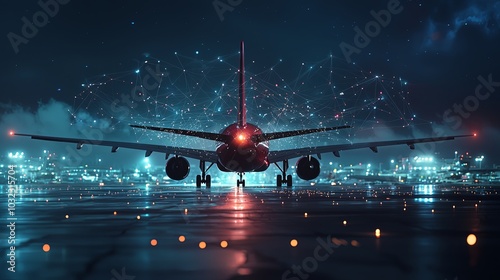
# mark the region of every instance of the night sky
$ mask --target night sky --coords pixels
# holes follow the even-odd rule
[[[340,133],[334,141],[323,135],[277,142],[276,147],[302,146],[315,140],[320,145],[372,139],[379,140],[479,132],[479,139],[458,141],[437,146],[443,157],[451,157],[452,150],[469,151],[475,155],[486,154],[486,164],[500,163],[500,153],[495,146],[500,137],[498,111],[500,100],[500,1],[487,0],[431,1],[254,1],[246,0],[194,1],[66,1],[41,1],[49,4],[46,13],[38,1],[11,1],[3,4],[1,29],[4,36],[1,45],[2,61],[0,114],[2,131],[13,129],[20,132],[84,137],[83,129],[99,129],[105,138],[184,145],[213,145],[184,137],[132,130],[126,125],[137,123],[217,132],[236,119],[236,99],[239,41],[245,40],[248,86],[249,120],[268,131],[348,124],[355,128]],[[133,88],[144,83],[145,77],[153,71],[160,84],[127,106],[121,96],[130,95]],[[1,153],[12,149],[60,146],[22,139],[14,142],[4,135]],[[384,157],[409,154],[407,149],[385,148]],[[362,158],[373,158],[372,152],[363,150],[349,154]],[[39,26],[36,31],[24,26],[35,19]],[[351,162],[346,152],[343,160]]]

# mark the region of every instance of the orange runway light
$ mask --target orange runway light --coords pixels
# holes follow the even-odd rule
[[[179,236],[178,240],[180,240],[178,241],[182,243],[185,242],[186,239],[185,236],[181,235],[182,236]]]
[[[471,246],[475,245],[477,241],[477,237],[473,234],[469,234],[467,237],[467,244]]]
[[[151,246],[156,246],[158,243],[156,239],[152,239],[150,242]]]
[[[49,252],[50,250],[50,245],[48,244],[44,244],[42,248],[44,252]]]
[[[225,241],[221,241],[220,246],[223,248],[227,248],[228,244],[228,242],[224,240]]]
[[[298,241],[296,239],[292,239],[290,242],[291,247],[295,247],[298,246]]]
[[[206,242],[202,241],[199,243],[199,248],[201,249],[205,249],[207,245]]]

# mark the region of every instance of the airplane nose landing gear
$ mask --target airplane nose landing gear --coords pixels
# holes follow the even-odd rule
[[[245,180],[243,178],[244,173],[240,173],[242,172],[238,173],[239,177],[239,179],[237,181],[237,186],[238,188],[241,184],[241,187],[245,187]]]

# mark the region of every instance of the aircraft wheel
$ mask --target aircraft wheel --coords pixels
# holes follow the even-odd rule
[[[283,182],[282,181],[282,175],[277,175],[277,182],[276,180],[277,184],[277,187],[281,187]]]
[[[287,183],[287,187],[292,187],[292,177],[293,176],[289,175],[287,177],[287,181],[286,179]]]
[[[197,175],[196,178],[196,187],[199,188],[201,187],[201,175]]]
[[[210,175],[206,175],[206,180],[205,185],[206,183],[206,188],[211,188],[211,177]]]

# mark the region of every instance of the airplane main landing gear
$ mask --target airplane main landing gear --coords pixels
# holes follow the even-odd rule
[[[276,184],[277,182],[277,187],[282,187],[282,185],[286,184],[288,188],[289,187],[292,187],[292,177],[291,175],[287,175],[286,172],[287,171],[289,167],[288,160],[284,160],[283,163],[283,168],[281,168],[276,162],[275,164],[282,173],[281,175],[277,175],[277,179]]]
[[[237,181],[237,186],[238,188],[241,184],[241,187],[245,187],[245,180],[243,178],[243,173],[238,173],[239,177],[239,179]]]
[[[200,188],[202,184],[205,184],[206,188],[210,188],[211,186],[211,177],[210,175],[206,175],[206,172],[212,167],[214,163],[211,163],[208,168],[205,169],[205,161],[201,160],[200,163],[200,168],[202,172],[202,174],[196,176],[196,187],[199,188]]]

